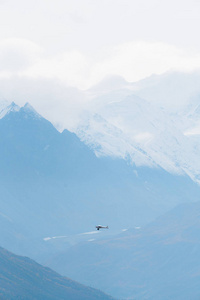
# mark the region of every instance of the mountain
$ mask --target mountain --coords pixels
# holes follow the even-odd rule
[[[82,299],[93,300],[108,300],[114,299],[106,295],[100,291],[87,287],[60,275],[48,268],[46,268],[38,264],[29,258],[15,255],[0,247],[0,267],[1,271],[0,278],[0,298],[2,299],[42,299],[46,300],[55,299],[60,300],[58,299],[78,300]]]
[[[30,105],[26,104],[25,106],[14,110],[10,109],[0,120],[0,137],[1,141],[0,154],[0,186],[1,192],[0,205],[0,242],[3,247],[20,255],[26,255],[41,262],[59,251],[64,250],[71,245],[81,240],[87,240],[97,224],[105,224],[110,226],[109,235],[119,233],[122,229],[137,226],[142,226],[179,203],[185,202],[198,201],[200,194],[199,186],[192,181],[188,176],[181,176],[170,174],[158,166],[153,168],[139,167],[122,159],[103,156],[99,157],[73,133],[65,130],[61,133],[56,130],[52,124],[36,112]],[[95,239],[101,238],[100,234],[96,234]]]
[[[199,255],[200,247],[200,239],[199,235],[200,223],[200,202],[195,203],[182,204],[173,209],[146,226],[125,231],[114,238],[105,239],[78,244],[68,250],[48,261],[47,265],[51,266],[62,274],[67,274],[72,278],[86,284],[90,283],[94,287],[99,288],[112,295],[124,299],[156,299],[160,300],[175,299],[199,299],[200,295],[199,279],[200,273],[200,259]]]
[[[9,101],[4,100],[2,101],[0,101],[0,119],[4,117],[4,116],[12,111],[19,111],[20,107],[13,102],[11,103],[7,102]]]
[[[177,113],[192,105],[195,102],[199,102],[200,89],[199,86],[200,74],[199,70],[191,72],[175,72],[170,71],[160,75],[153,75],[138,82],[133,85],[134,91],[135,94],[158,106],[164,107],[168,112]]]
[[[30,105],[26,104],[26,106],[12,110],[11,106],[0,120],[0,137],[1,141],[0,154],[0,187],[1,191],[0,206],[0,242],[3,247],[20,255],[26,255],[41,262],[56,253],[65,249],[81,240],[88,240],[96,224],[105,224],[110,226],[109,235],[119,233],[122,229],[137,226],[142,226],[178,204],[184,202],[198,201],[200,194],[200,188],[186,175],[182,176],[171,174],[158,166],[150,167],[140,167],[123,159],[115,157],[96,156],[91,148],[84,144],[75,134],[65,130],[61,133],[56,130],[54,126],[35,111]],[[95,232],[94,236],[97,240],[101,235]],[[139,148],[138,150],[139,155],[145,155]]]
[[[97,92],[95,88],[88,91],[92,99],[90,107],[87,112],[82,114],[82,118],[75,132],[84,142],[94,148],[97,155],[113,156],[129,160],[138,166],[157,166],[162,168],[168,172],[178,174],[186,174],[199,184],[200,180],[200,174],[199,151],[200,147],[199,138],[200,129],[199,114],[199,108],[200,90],[199,86],[200,72],[186,74],[175,72],[173,73],[167,73],[160,76],[152,76],[146,79],[136,83],[129,83],[114,77],[101,85],[101,92]],[[110,87],[104,89],[104,85]]]
[[[107,93],[114,90],[120,91],[122,90],[131,89],[132,87],[132,83],[127,82],[124,78],[118,75],[111,75],[113,76],[108,76],[101,81],[97,84],[89,89],[89,92],[98,95],[100,95],[104,93]]]
[[[200,147],[199,140],[200,125],[197,111],[195,111],[199,104],[200,94],[199,82],[200,78],[200,72],[170,72],[160,75],[153,75],[141,81],[131,83],[118,76],[110,76],[89,90],[81,91],[60,85],[53,79],[50,83],[43,79],[41,83],[36,80],[16,78],[12,80],[12,88],[9,88],[9,83],[5,78],[1,83],[1,98],[16,99],[20,104],[28,99],[38,108],[40,112],[58,128],[65,128],[73,130],[85,143],[89,142],[97,148],[101,148],[101,154],[123,158],[129,156],[133,163],[146,166],[151,162],[163,168],[168,172],[187,173],[194,181],[199,182],[200,167],[198,156]],[[138,148],[145,153],[146,157],[139,157],[138,163]]]

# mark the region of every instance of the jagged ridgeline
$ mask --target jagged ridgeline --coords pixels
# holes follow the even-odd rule
[[[0,188],[1,192],[0,203],[0,245],[18,254],[28,255],[41,261],[49,255],[69,246],[70,241],[66,240],[61,243],[46,243],[43,239],[47,237],[74,235],[87,231],[94,230],[97,223],[109,225],[109,233],[112,229],[118,232],[123,229],[146,224],[157,216],[179,203],[198,200],[200,195],[200,187],[186,175],[182,176],[171,174],[159,167],[139,167],[123,159],[102,156],[97,158],[93,150],[84,144],[75,134],[65,130],[61,133],[56,130],[54,126],[40,115],[28,104],[20,108],[13,103],[9,105],[5,104],[1,106],[0,133],[1,146],[0,151]]]

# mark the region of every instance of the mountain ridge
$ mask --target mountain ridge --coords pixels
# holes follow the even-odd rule
[[[110,228],[109,232],[115,234],[126,228],[137,226],[142,226],[179,203],[197,201],[200,196],[200,187],[187,176],[179,176],[167,172],[161,168],[138,167],[123,159],[103,156],[96,157],[93,150],[83,143],[75,134],[65,130],[60,134],[51,123],[42,117],[35,118],[35,114],[22,108],[18,111],[12,111],[0,119],[0,136],[2,143],[0,154],[1,207],[0,212],[0,242],[3,247],[18,254],[23,254],[42,262],[44,257],[61,250],[80,240],[89,238],[83,234],[94,230],[96,224],[108,224]],[[45,237],[67,236],[62,239],[52,239],[50,243],[44,242]]]
[[[52,299],[62,300],[60,299],[77,300],[83,299],[92,300],[100,299],[98,300],[114,300],[112,297],[108,296],[102,292],[82,285],[65,277],[63,277],[54,271],[46,267],[40,265],[29,258],[15,255],[0,247],[0,266],[1,270],[0,279],[0,295],[1,299],[43,299],[48,300]]]

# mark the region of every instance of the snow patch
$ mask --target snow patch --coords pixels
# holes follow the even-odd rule
[[[55,236],[53,237],[46,237],[42,239],[45,241],[47,241],[53,239],[57,239],[66,238],[69,236]]]
[[[47,241],[52,239],[49,237],[43,238],[44,241]]]
[[[21,109],[29,115],[30,115],[34,118],[37,119],[41,119],[42,117],[31,105],[27,102]]]
[[[101,232],[99,231],[93,231],[89,232],[82,233],[79,235],[88,235],[97,234]]]
[[[187,136],[191,136],[200,135],[200,127],[196,127],[194,128],[189,129],[183,133],[185,134],[183,135]]]
[[[6,219],[10,222],[13,223],[13,220],[9,217],[6,215],[0,212],[0,216],[1,216]]]

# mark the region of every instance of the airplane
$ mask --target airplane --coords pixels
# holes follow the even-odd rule
[[[106,229],[110,228],[107,226],[97,225],[96,228],[98,230],[101,228]]]

